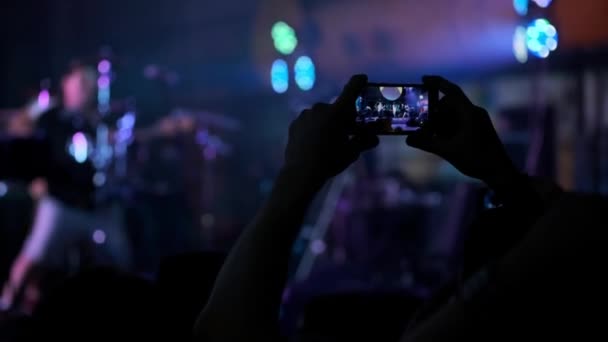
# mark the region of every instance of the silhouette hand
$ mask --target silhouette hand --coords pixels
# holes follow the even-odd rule
[[[352,77],[334,104],[317,103],[310,109],[305,110],[292,123],[289,130],[289,139],[285,155],[285,169],[294,170],[300,170],[312,176],[320,177],[324,180],[340,173],[356,160],[362,151],[375,147],[378,143],[378,139],[375,135],[365,134],[349,135],[355,124],[356,113],[355,102],[360,93],[367,84],[367,77],[363,75],[357,75]]]
[[[504,183],[513,176],[519,173],[507,154],[505,149],[496,132],[486,110],[473,104],[458,86],[438,76],[427,76],[423,78],[423,82],[431,87],[437,87],[445,96],[439,101],[438,106],[428,125],[408,136],[407,144],[442,157],[465,175],[482,180],[491,187]]]

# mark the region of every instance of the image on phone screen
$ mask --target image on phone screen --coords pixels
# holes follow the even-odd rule
[[[356,123],[357,127],[371,131],[377,134],[405,134],[420,129],[427,122],[429,115],[429,92],[423,85],[409,84],[393,85],[395,84],[374,84],[370,83],[356,100],[356,106],[357,114]]]

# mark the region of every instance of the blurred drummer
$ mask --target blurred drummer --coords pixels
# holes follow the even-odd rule
[[[110,265],[125,268],[130,264],[129,246],[122,228],[122,216],[117,205],[110,203],[101,204],[95,201],[95,185],[93,181],[95,170],[89,157],[95,139],[98,116],[96,109],[97,76],[95,70],[83,65],[74,65],[62,78],[62,106],[46,113],[38,120],[34,134],[44,136],[45,152],[37,156],[23,156],[35,161],[28,164],[35,166],[12,171],[0,170],[0,177],[14,176],[30,180],[43,176],[47,184],[45,192],[39,200],[30,233],[12,267],[0,301],[0,309],[14,308],[18,297],[33,292],[24,290],[34,269],[65,269],[66,265],[73,267],[80,267],[86,254],[89,258],[88,263]],[[13,157],[18,151],[7,151]],[[33,154],[31,149],[20,154]]]

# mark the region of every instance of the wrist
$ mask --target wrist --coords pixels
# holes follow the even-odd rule
[[[329,178],[326,174],[317,168],[301,163],[303,164],[285,164],[281,169],[277,178],[277,182],[282,181],[292,185],[300,185],[304,187],[321,187],[326,183]]]
[[[482,179],[492,190],[497,191],[501,191],[506,188],[513,184],[520,182],[523,176],[526,176],[512,163],[510,159],[507,158],[499,162],[490,163],[490,165],[495,165],[488,173],[487,177],[484,179]]]
[[[498,202],[505,204],[509,204],[523,197],[529,197],[531,189],[529,182],[528,176],[521,172],[514,171],[503,174],[499,177],[494,178],[486,182],[488,186],[494,193]]]
[[[298,201],[303,198],[313,197],[324,185],[327,179],[319,175],[319,173],[312,170],[299,167],[283,167],[277,176],[274,181],[273,189],[271,193],[271,198],[290,199],[288,200]]]

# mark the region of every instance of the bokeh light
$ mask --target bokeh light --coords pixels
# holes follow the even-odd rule
[[[98,72],[102,74],[106,74],[110,72],[111,68],[111,62],[107,60],[103,59],[105,60],[101,60],[98,64]]]
[[[313,88],[316,80],[316,71],[315,66],[311,58],[307,56],[300,56],[296,61],[294,66],[295,78],[296,83],[301,90],[307,91]]]
[[[526,28],[522,26],[518,26],[515,31],[513,39],[513,52],[515,57],[518,62],[522,63],[526,63],[528,59],[527,35]]]
[[[513,0],[513,5],[515,10],[519,15],[523,16],[527,15],[528,11],[529,4],[529,0]]]
[[[109,87],[110,83],[110,79],[107,75],[103,75],[98,78],[98,87],[101,88],[105,88]]]
[[[75,160],[75,161],[79,163],[83,163],[87,160],[89,152],[89,145],[87,137],[81,132],[76,132],[72,137],[71,141],[71,145],[69,149],[71,154]]]
[[[46,89],[44,89],[40,91],[37,98],[37,103],[39,107],[40,108],[44,108],[42,109],[49,107],[50,103],[50,94],[48,90]]]
[[[4,182],[0,182],[0,197],[2,197],[7,194],[8,190],[8,187],[6,183]]]
[[[287,91],[289,86],[289,71],[288,66],[286,60],[278,59],[273,62],[271,69],[271,84],[274,91],[278,93],[283,93]]]
[[[296,34],[294,29],[286,23],[282,21],[279,21],[274,24],[271,30],[271,35],[274,42],[274,45],[277,51],[285,55],[289,55],[294,51],[297,46],[298,42]]]
[[[100,229],[96,229],[93,233],[92,237],[93,241],[97,244],[104,244],[106,240],[106,233],[102,230]]]
[[[558,34],[556,28],[546,19],[535,19],[531,24],[529,24],[526,30],[526,44],[529,51],[534,55],[541,58],[547,58],[550,54],[552,52],[556,50],[558,46]]]
[[[552,2],[552,0],[533,0],[539,7],[544,8],[548,7]]]

